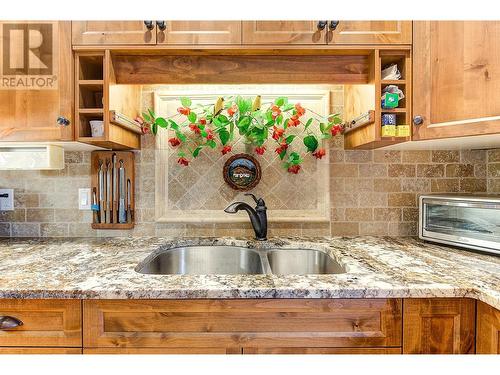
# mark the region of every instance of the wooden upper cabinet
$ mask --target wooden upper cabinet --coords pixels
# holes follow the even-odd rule
[[[71,46],[71,22],[33,21],[28,22],[0,22],[0,38],[2,46],[9,46],[8,57],[1,51],[0,55],[4,62],[0,75],[0,141],[70,141],[74,139],[74,127],[72,123],[72,105],[73,60]],[[60,121],[61,125],[57,123],[58,117],[62,117]]]
[[[155,21],[72,21],[72,41],[73,45],[113,45],[117,44],[130,45],[144,45],[156,43],[156,25]]]
[[[482,302],[478,301],[477,306],[477,330],[476,353],[479,354],[500,354],[500,311]]]
[[[241,21],[157,21],[157,44],[174,44],[197,45],[224,44],[241,44]]]
[[[413,36],[413,94],[413,139],[418,140],[496,133],[500,132],[500,101],[497,96],[500,91],[500,21],[415,21]]]
[[[405,299],[403,309],[403,354],[474,354],[475,342],[475,301],[471,299],[449,298],[436,298],[432,299]]]
[[[412,40],[412,21],[328,21],[328,44],[411,44]]]
[[[327,25],[318,25],[318,21],[242,21],[242,40],[243,44],[308,44],[326,44],[326,37]]]

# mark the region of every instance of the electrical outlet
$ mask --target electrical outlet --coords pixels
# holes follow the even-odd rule
[[[90,210],[91,208],[91,189],[89,188],[80,188],[78,191],[78,198],[79,210]]]
[[[0,189],[0,211],[13,211],[14,209],[14,190],[12,189]]]

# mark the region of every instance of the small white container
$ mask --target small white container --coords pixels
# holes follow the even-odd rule
[[[91,136],[94,137],[102,137],[104,134],[104,125],[103,120],[90,120],[89,123],[90,123],[91,131]]]

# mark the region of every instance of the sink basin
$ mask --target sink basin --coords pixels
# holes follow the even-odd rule
[[[265,274],[261,258],[258,252],[247,248],[226,246],[194,246],[192,247],[179,247],[166,250],[155,257],[146,263],[142,263],[137,267],[136,271],[144,274],[175,274],[198,275],[206,275],[215,274],[222,275],[245,274]]]
[[[319,274],[337,274],[346,272],[345,268],[334,259],[328,255],[320,251],[309,249],[280,249],[268,251],[267,256],[272,273],[278,275],[296,275]]]

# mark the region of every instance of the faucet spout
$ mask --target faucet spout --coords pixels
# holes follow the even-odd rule
[[[267,240],[267,215],[266,211],[267,209],[263,200],[260,199],[255,209],[251,207],[251,206],[244,202],[235,202],[226,207],[224,210],[227,213],[234,214],[241,210],[246,211],[248,215],[255,233],[256,239],[259,240]]]

